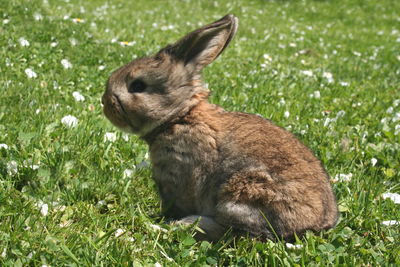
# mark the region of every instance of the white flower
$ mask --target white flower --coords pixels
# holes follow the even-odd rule
[[[3,22],[3,24],[8,24],[10,20],[8,19],[4,19]]]
[[[69,40],[72,46],[76,46],[78,43],[78,41],[74,38],[70,38]]]
[[[77,126],[78,122],[78,119],[75,117],[71,115],[66,115],[68,116],[64,116],[61,120],[61,123],[68,127],[69,127],[73,128]]]
[[[59,44],[57,42],[53,42],[51,43],[50,44],[51,47],[55,47]]]
[[[400,225],[400,222],[395,220],[390,220],[386,221],[383,221],[382,224],[387,226],[396,225]]]
[[[117,229],[115,232],[115,237],[118,237],[125,233],[125,230],[121,229]]]
[[[26,70],[25,68],[25,72],[29,79],[30,78],[36,78],[37,76],[37,75],[31,68],[27,68]]]
[[[30,45],[29,41],[22,37],[20,39],[19,37],[19,42],[21,46],[26,47]]]
[[[35,13],[34,15],[34,19],[37,21],[39,21],[43,19],[42,15],[39,13]]]
[[[7,248],[5,247],[0,255],[3,259],[4,258],[7,256]]]
[[[372,158],[371,161],[371,165],[374,166],[375,166],[378,161],[376,158]]]
[[[300,249],[304,246],[301,244],[295,244],[287,243],[285,244],[287,248],[292,249]]]
[[[72,94],[75,99],[77,102],[81,102],[85,100],[85,98],[80,92],[76,91],[75,90]]]
[[[98,68],[100,71],[105,69],[106,67],[104,65],[100,65]]]
[[[96,205],[97,206],[101,207],[102,206],[106,205],[106,201],[104,200],[99,200]]]
[[[264,54],[263,56],[266,62],[271,62],[272,61],[272,57],[268,54]]]
[[[125,141],[129,141],[129,135],[127,134],[123,134],[122,137],[123,140]]]
[[[163,267],[160,263],[156,262],[154,265],[154,267]]]
[[[314,91],[314,97],[318,99],[320,98],[320,91]]]
[[[290,114],[290,112],[289,111],[285,111],[284,114],[284,115],[285,118],[289,118]]]
[[[394,117],[392,119],[393,122],[395,122],[400,120],[400,112],[396,112],[398,113],[395,113]]]
[[[302,74],[306,76],[312,77],[313,76],[313,72],[310,70],[305,70],[300,72],[302,73]]]
[[[38,207],[40,208],[40,212],[42,215],[43,216],[47,216],[48,214],[48,204],[45,204],[40,202],[39,204],[38,202]]]
[[[334,177],[333,181],[335,182],[339,181],[340,182],[346,182],[350,181],[353,175],[351,174],[353,173],[348,173],[350,174],[338,174]]]
[[[7,171],[10,176],[16,175],[18,172],[18,165],[16,161],[10,161],[9,163],[8,161],[6,168],[7,166]]]
[[[173,25],[165,25],[161,27],[161,29],[162,31],[171,30],[175,28],[175,26]]]
[[[66,59],[62,59],[61,62],[62,66],[63,64],[64,69],[68,69],[72,68],[72,64]]]
[[[3,149],[8,150],[9,148],[7,144],[0,144],[0,149]]]
[[[134,170],[130,169],[125,169],[123,173],[123,177],[126,178],[131,177],[134,172]]]
[[[342,81],[338,83],[340,84],[340,85],[344,87],[350,86],[349,85],[349,83],[347,82]]]
[[[104,136],[104,141],[115,142],[117,138],[116,134],[112,132],[106,132]]]
[[[352,53],[356,56],[360,57],[362,54],[359,52],[355,51]]]
[[[400,194],[396,193],[386,193],[382,194],[383,199],[387,199],[388,198],[392,200],[395,204],[400,204]]]
[[[327,79],[328,83],[333,83],[334,81],[332,73],[328,72],[323,72],[323,78]]]
[[[400,124],[397,124],[395,127],[395,133],[393,134],[398,135],[400,132]]]
[[[33,169],[31,170],[35,170],[39,169],[39,165],[35,164],[34,165],[32,159],[26,159],[28,160],[24,160],[23,163],[24,167],[29,168]]]

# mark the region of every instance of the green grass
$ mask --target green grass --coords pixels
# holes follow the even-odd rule
[[[382,225],[387,220],[400,221],[400,206],[389,199],[383,199],[382,193],[400,193],[400,1],[391,0],[285,1],[199,1],[195,0],[177,1],[12,1],[0,0],[0,143],[9,147],[0,149],[0,266],[154,266],[158,263],[164,266],[261,266],[323,266],[328,265],[361,266],[400,265],[400,225]],[[293,132],[320,157],[332,178],[340,174],[352,174],[350,181],[340,179],[333,184],[340,206],[341,218],[337,228],[320,234],[309,234],[297,242],[303,246],[297,249],[287,248],[285,244],[227,237],[219,243],[195,242],[192,237],[193,229],[179,229],[159,222],[160,207],[148,162],[146,145],[135,136],[126,136],[113,127],[103,116],[100,101],[106,79],[113,70],[133,59],[153,52],[199,26],[227,14],[234,13],[240,18],[240,27],[236,38],[220,58],[205,70],[204,77],[213,93],[211,100],[227,109],[261,114]],[[76,127],[67,127],[60,122],[66,115],[73,115],[79,120]],[[117,133],[115,142],[105,140],[105,132]],[[83,102],[76,101],[72,94],[76,90],[86,98]],[[60,62],[66,58],[73,66],[66,70]],[[29,67],[38,75],[30,79],[25,72]],[[132,46],[120,46],[120,41],[135,42]],[[20,37],[26,39],[30,46],[22,46]],[[331,73],[335,81],[329,82],[327,73]],[[83,22],[73,23],[73,18],[81,18]],[[302,71],[313,71],[309,77]],[[126,169],[134,171],[125,176]]]

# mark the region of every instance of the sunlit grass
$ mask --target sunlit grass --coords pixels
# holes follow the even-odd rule
[[[400,16],[400,5],[397,1],[355,0],[327,1],[71,1],[23,1],[2,1],[0,12],[0,265],[5,266],[120,266],[136,266],[235,265],[239,266],[260,265],[400,265],[399,197],[383,193],[400,193]],[[260,114],[293,132],[319,156],[331,177],[341,212],[340,222],[335,229],[319,234],[309,234],[293,246],[282,243],[263,242],[247,239],[234,240],[229,235],[220,243],[196,242],[192,237],[193,229],[179,229],[163,223],[155,186],[152,181],[146,144],[136,137],[121,133],[104,118],[100,101],[106,79],[113,70],[135,58],[152,53],[191,30],[221,17],[227,13],[233,13],[241,19],[237,36],[223,55],[203,72],[205,81],[213,92],[211,101],[227,109]]]

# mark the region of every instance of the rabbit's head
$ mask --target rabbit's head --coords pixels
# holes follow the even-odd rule
[[[183,116],[202,99],[208,97],[208,90],[202,86],[201,75],[201,70],[218,57],[231,40],[236,32],[239,20],[233,15],[228,15],[219,20],[200,28],[188,34],[177,42],[162,49],[153,56],[137,59],[113,72],[108,81],[102,100],[106,117],[114,124],[123,130],[143,136],[164,123]]]

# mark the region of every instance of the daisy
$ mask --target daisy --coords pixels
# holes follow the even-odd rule
[[[129,169],[125,169],[123,173],[123,177],[126,178],[131,177],[133,175],[134,171],[135,170]]]
[[[8,150],[9,148],[10,147],[6,144],[0,144],[0,149],[3,149]]]
[[[387,198],[392,200],[395,204],[400,204],[400,194],[396,193],[388,193],[390,192],[382,194],[383,199],[387,199]]]
[[[338,174],[334,177],[333,182],[349,182],[351,179],[353,175],[351,174],[353,173],[348,173],[350,174]]]
[[[300,72],[302,73],[302,74],[306,76],[312,77],[313,76],[313,72],[310,70],[305,70]]]
[[[295,244],[287,243],[285,244],[287,248],[292,249],[300,249],[304,246],[300,244]]]
[[[68,69],[72,68],[72,65],[68,59],[63,59],[62,58],[61,63],[64,68],[64,69]]]
[[[27,68],[26,70],[25,68],[25,72],[29,79],[30,78],[36,78],[37,76],[37,75],[31,68]]]
[[[382,224],[387,226],[396,225],[400,225],[400,222],[395,220],[390,220],[386,221],[383,221]]]
[[[110,132],[106,132],[104,136],[104,141],[115,142],[117,138],[116,133]]]
[[[18,163],[15,161],[10,161],[9,163],[8,161],[6,168],[7,166],[7,170],[8,174],[12,176],[17,174],[18,172]]]
[[[20,39],[19,37],[19,42],[21,46],[26,47],[30,45],[29,41],[22,37]]]
[[[61,120],[61,123],[68,127],[72,128],[76,127],[78,123],[78,119],[74,116],[70,115],[66,115],[68,116],[64,116]]]
[[[333,83],[334,81],[332,73],[328,72],[323,72],[323,76],[322,74],[323,78],[325,78],[328,82],[329,83]]]
[[[82,102],[86,99],[85,98],[80,92],[76,91],[75,90],[72,94],[74,98],[77,102]]]

